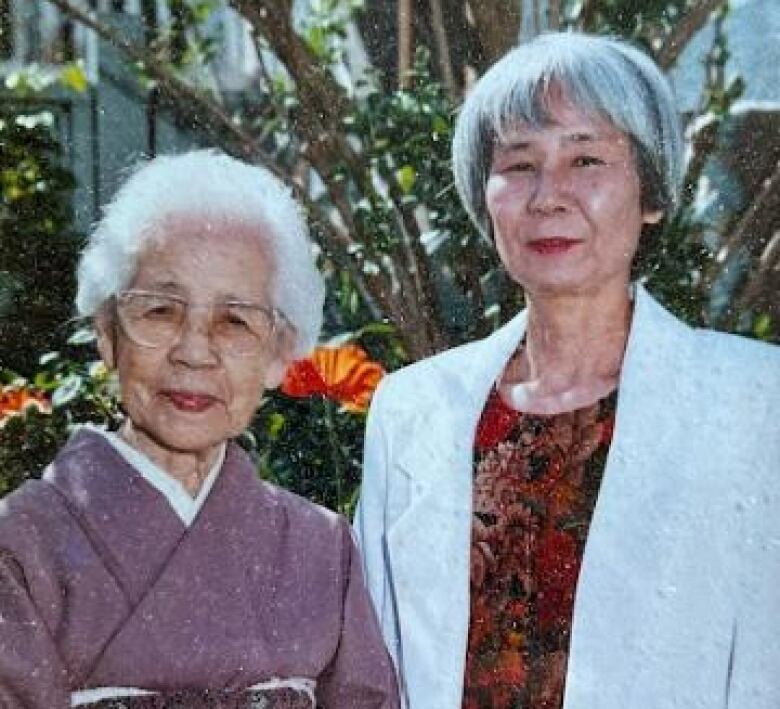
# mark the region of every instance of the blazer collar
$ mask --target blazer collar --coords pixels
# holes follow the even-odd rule
[[[470,447],[476,425],[490,391],[525,334],[527,325],[527,311],[523,310],[505,325],[487,338],[450,350],[419,364],[428,369],[428,376],[436,381],[430,401],[422,404],[410,395],[410,404],[417,408],[416,414],[427,419],[432,415],[436,417],[436,422],[419,420],[417,428],[428,432],[412,441],[400,451],[398,461],[402,470],[412,477],[433,481],[441,473],[449,475],[454,450]],[[679,343],[684,343],[690,328],[678,320],[655,301],[640,283],[633,287],[634,310],[619,383],[620,401],[633,398],[635,390],[657,385],[673,374],[679,358]]]

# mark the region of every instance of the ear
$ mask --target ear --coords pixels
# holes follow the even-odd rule
[[[642,216],[643,220],[643,224],[647,224],[652,225],[660,223],[664,217],[664,210],[652,210],[654,211],[644,210]]]
[[[107,312],[105,308],[101,308],[96,316],[94,321],[97,338],[97,345],[98,351],[102,359],[108,370],[113,370],[116,365],[116,330],[114,321],[112,316]]]
[[[281,383],[288,368],[294,359],[294,353],[296,342],[296,333],[289,328],[283,328],[279,334],[275,350],[276,355],[266,371],[265,380],[265,389],[272,389],[278,387]]]

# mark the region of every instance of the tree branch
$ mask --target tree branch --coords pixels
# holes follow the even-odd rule
[[[548,5],[548,25],[551,30],[559,30],[561,25],[562,15],[561,0],[549,0]]]
[[[397,0],[397,22],[398,54],[397,61],[398,85],[400,89],[408,88],[410,79],[409,74],[412,68],[413,60],[413,19],[412,0]]]
[[[523,3],[518,0],[469,0],[469,5],[473,19],[476,34],[482,49],[484,63],[485,67],[491,65],[518,42],[519,32],[522,22]]]
[[[754,301],[762,279],[772,271],[766,267],[767,261],[771,261],[772,254],[768,248],[775,233],[776,216],[780,211],[780,162],[778,162],[769,178],[765,182],[759,194],[740,220],[724,247],[729,254],[739,248],[744,249],[754,265],[747,277],[739,297],[736,301],[734,311],[739,312],[747,308],[750,302]]]
[[[598,13],[599,0],[583,0],[578,17],[578,25],[581,30],[588,31],[593,31],[597,28],[595,26]]]
[[[442,8],[441,0],[430,0],[431,18],[432,27],[437,50],[437,56],[443,82],[447,89],[450,98],[454,100],[457,95],[457,87],[453,71],[451,55],[447,33],[444,24],[444,16]]]
[[[674,29],[664,42],[656,57],[658,62],[662,69],[667,70],[673,66],[684,49],[695,34],[706,24],[712,13],[724,4],[728,0],[700,0],[675,22]]]

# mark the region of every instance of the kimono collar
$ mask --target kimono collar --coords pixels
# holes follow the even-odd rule
[[[115,433],[107,431],[90,424],[86,424],[82,427],[103,437],[122,457],[130,465],[152,486],[163,496],[185,526],[189,527],[197,515],[210,492],[224,463],[227,445],[222,443],[216,460],[202,484],[196,497],[194,499],[179,481],[154,463],[145,455],[130,445]]]

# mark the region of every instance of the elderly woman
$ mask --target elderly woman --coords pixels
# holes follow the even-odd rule
[[[780,438],[778,427],[780,360],[777,348],[722,334],[692,329],[669,314],[629,277],[639,244],[674,209],[681,180],[682,146],[672,95],[661,72],[644,54],[615,39],[551,33],[512,51],[487,72],[467,99],[457,122],[453,152],[455,176],[463,201],[482,233],[493,240],[508,274],[524,293],[527,308],[492,336],[413,365],[384,380],[369,416],[362,500],[356,521],[372,595],[411,709],[653,709],[692,708],[767,709],[780,707]]]
[[[306,227],[289,192],[267,172],[213,152],[200,151],[151,161],[132,175],[106,210],[81,260],[77,304],[82,315],[94,317],[101,357],[118,375],[125,421],[116,433],[85,426],[72,437],[39,481],[30,482],[0,503],[0,706],[5,708],[142,707],[394,708],[398,705],[394,674],[362,578],[359,559],[345,519],[259,480],[251,461],[232,440],[246,428],[266,388],[277,385],[289,360],[313,347],[320,327],[324,287],[314,266]]]

